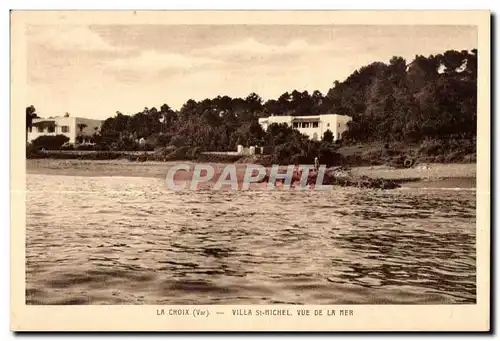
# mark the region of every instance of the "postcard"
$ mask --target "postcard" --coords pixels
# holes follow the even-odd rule
[[[488,331],[490,327],[490,19],[489,11],[11,11],[11,329],[15,331]]]

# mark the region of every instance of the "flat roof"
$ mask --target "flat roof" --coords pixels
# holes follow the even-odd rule
[[[270,115],[266,117],[262,117],[258,119],[260,120],[267,119],[273,117],[290,117],[293,119],[310,118],[314,118],[319,119],[323,116],[342,116],[349,117],[351,116],[341,114],[327,113],[329,114],[310,115]]]
[[[53,119],[35,119],[32,121],[32,125],[48,123],[55,123],[57,122]]]
[[[293,117],[292,120],[294,122],[318,122],[320,121],[320,117],[307,117],[301,116],[303,117]]]

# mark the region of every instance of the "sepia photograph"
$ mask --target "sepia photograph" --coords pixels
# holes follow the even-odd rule
[[[103,20],[113,12],[13,12],[12,45],[19,41],[19,55],[12,50],[13,75],[12,92],[16,98],[11,115],[20,122],[10,130],[20,142],[16,152],[21,167],[17,191],[24,208],[19,214],[22,248],[19,290],[23,306],[155,306],[153,315],[230,318],[237,316],[283,318],[314,314],[348,319],[361,306],[478,307],[478,268],[483,264],[483,295],[488,295],[489,264],[478,262],[478,238],[482,238],[485,253],[489,253],[489,153],[487,144],[480,170],[479,135],[489,141],[489,123],[479,131],[479,116],[489,121],[489,106],[478,111],[478,72],[481,59],[487,63],[484,76],[489,85],[489,13],[481,13],[487,28],[487,48],[482,50],[478,23],[440,22],[438,13],[424,24],[399,22],[296,20],[217,21],[216,12],[205,12],[206,20],[147,20],[146,13],[126,12],[116,20]],[[483,235],[478,237],[478,199],[484,198]],[[485,174],[487,196],[478,191],[480,174]],[[21,142],[22,114],[13,110],[25,110],[25,136]],[[229,12],[219,14],[222,19],[232,18]],[[305,309],[312,304],[319,310]]]

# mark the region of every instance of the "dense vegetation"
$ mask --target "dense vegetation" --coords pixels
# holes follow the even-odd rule
[[[345,163],[371,163],[390,162],[403,163],[407,157],[417,157],[422,160],[441,161],[475,161],[477,82],[477,51],[451,51],[426,57],[418,55],[411,63],[400,57],[393,57],[388,63],[376,62],[358,69],[343,82],[336,81],[324,96],[319,90],[311,94],[295,90],[264,102],[255,92],[244,98],[218,97],[201,101],[189,100],[176,112],[165,103],[159,108],[147,108],[133,115],[125,115],[119,112],[105,121],[100,132],[94,133],[95,149],[116,151],[160,148],[165,147],[183,147],[185,157],[198,157],[202,151],[218,151],[235,150],[238,144],[267,146],[276,162],[310,162],[318,155],[321,161],[332,164]],[[271,125],[266,133],[262,130],[256,119],[270,115],[315,115],[323,113],[337,113],[351,116],[353,120],[340,145],[333,143],[331,132],[327,132],[321,142],[310,141],[296,130],[284,125]],[[27,127],[36,113],[31,106],[27,111]],[[367,156],[362,148],[367,145],[371,146],[371,154]],[[353,145],[362,146],[360,151],[351,154]],[[141,138],[146,139],[146,145],[141,146],[136,142]]]
[[[36,139],[31,142],[32,146],[37,148],[40,149],[52,150],[56,149],[60,149],[63,145],[69,141],[69,138],[64,135],[60,135],[50,136],[46,135],[44,136],[40,136],[36,138]]]
[[[419,142],[425,139],[464,138],[476,138],[477,66],[477,51],[473,49],[472,53],[466,52],[448,51],[441,55],[426,57],[419,56],[407,66],[405,59],[393,57],[388,65],[381,63],[373,63],[355,72],[342,83],[339,83],[326,94],[336,111],[345,113],[353,117],[353,122],[345,138],[358,141],[398,141]]]

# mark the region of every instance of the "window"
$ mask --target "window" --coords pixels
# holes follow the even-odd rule
[[[54,133],[55,131],[55,126],[49,126],[48,129],[48,133]]]
[[[327,123],[327,127],[330,127],[330,123]]]
[[[340,128],[340,123],[338,123],[338,128]]]
[[[69,126],[62,126],[61,128],[61,132],[64,133],[69,133]]]
[[[294,122],[293,124],[293,128],[298,128],[299,127],[299,123],[298,122]]]
[[[313,128],[318,128],[318,122],[313,122],[312,125]]]
[[[43,133],[44,130],[43,127],[40,126],[38,127],[37,128],[38,133]]]
[[[33,132],[32,131],[32,127],[29,127],[29,133]]]

